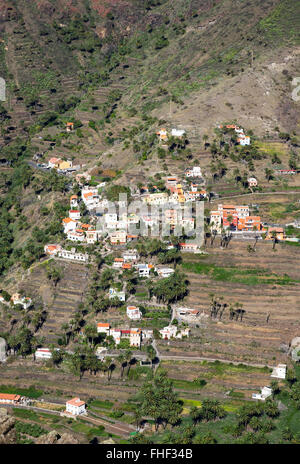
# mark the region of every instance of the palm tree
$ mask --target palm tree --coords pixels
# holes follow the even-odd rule
[[[131,365],[132,355],[132,351],[130,350],[126,350],[125,355],[124,354],[125,358],[125,359],[127,363],[128,368],[127,369],[127,375],[128,377],[129,373]]]
[[[124,369],[126,365],[126,359],[124,355],[125,354],[121,354],[117,357],[117,361],[119,362],[121,368],[120,373],[120,378],[122,378],[124,373]]]

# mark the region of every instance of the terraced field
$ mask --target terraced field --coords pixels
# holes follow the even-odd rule
[[[264,242],[258,244],[256,254],[250,255],[247,251],[247,242],[232,241],[227,250],[220,249],[218,241],[213,248],[209,248],[210,258],[197,257],[193,255],[185,256],[184,261],[188,263],[204,260],[228,271],[232,267],[242,270],[249,269],[255,270],[264,269],[272,275],[271,268],[276,274],[279,282],[285,282],[285,274],[296,282],[278,285],[265,283],[268,279],[257,275],[253,285],[252,273],[248,284],[238,282],[237,274],[232,274],[232,280],[216,280],[210,271],[207,275],[184,270],[190,282],[190,292],[184,302],[184,306],[197,308],[204,312],[206,316],[199,321],[199,328],[193,329],[191,338],[184,341],[173,342],[169,344],[163,341],[159,342],[159,349],[160,353],[171,355],[200,356],[237,361],[274,365],[278,362],[288,362],[288,357],[281,349],[281,344],[289,344],[292,338],[299,334],[300,294],[300,286],[299,279],[300,273],[299,248],[286,245],[278,246],[274,253],[271,243]],[[210,293],[224,298],[224,302],[233,304],[238,301],[246,312],[242,321],[230,320],[229,311],[225,311],[221,320],[210,320]]]
[[[62,267],[63,276],[55,288],[48,283],[41,285],[41,270],[36,268],[30,277],[30,281],[24,283],[24,288],[28,288],[31,294],[38,294],[43,297],[45,303],[47,308],[47,319],[38,333],[39,336],[45,336],[47,345],[57,340],[57,336],[61,331],[62,324],[67,323],[78,307],[79,304],[83,301],[84,293],[88,283],[88,271],[84,265],[71,263],[67,263],[60,261],[59,265]]]

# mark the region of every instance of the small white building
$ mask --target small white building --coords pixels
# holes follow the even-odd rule
[[[109,323],[97,323],[97,332],[100,333],[104,333],[108,336],[110,335],[110,331],[111,327]]]
[[[166,278],[170,277],[175,271],[173,268],[155,268],[155,273],[156,271],[159,276],[159,277]]]
[[[76,209],[78,206],[78,196],[76,195],[72,195],[70,198],[70,205],[71,209]]]
[[[0,403],[5,404],[19,404],[20,402],[21,396],[16,394],[14,394],[0,393]]]
[[[202,177],[202,172],[200,166],[194,166],[193,168],[187,169],[186,173],[186,177],[190,178],[191,177]]]
[[[153,265],[149,264],[139,264],[135,267],[137,267],[139,273],[139,277],[147,277],[147,279],[150,275],[150,271],[155,267]]]
[[[250,145],[250,136],[243,136],[241,135],[237,140],[240,145],[242,146],[246,146]]]
[[[127,306],[127,308],[126,313],[129,319],[134,320],[140,320],[142,316],[142,314],[139,308],[135,306]]]
[[[49,244],[44,246],[44,252],[48,255],[54,256],[57,255],[60,250],[62,250],[62,249],[61,245],[55,244]]]
[[[273,378],[284,379],[286,378],[286,374],[287,366],[284,364],[278,364],[278,366],[274,368],[272,373],[271,376]]]
[[[75,220],[79,220],[81,215],[79,210],[70,210],[69,213],[69,217],[74,220],[77,221]]]
[[[179,331],[176,325],[170,325],[166,327],[165,327],[159,331],[160,335],[161,335],[162,339],[166,340],[170,340],[172,338],[177,338],[181,339],[185,336],[188,337],[190,333],[190,329],[188,328],[187,328],[180,330]]]
[[[253,399],[264,401],[269,397],[272,395],[272,390],[270,387],[266,386],[261,389],[261,393],[253,393],[252,396]]]
[[[86,403],[78,398],[76,397],[66,402],[66,411],[67,413],[75,416],[79,415],[83,415],[86,414]]]
[[[247,180],[249,187],[257,187],[258,183],[256,178],[252,177],[248,178]]]
[[[71,251],[63,249],[62,250],[58,252],[58,257],[65,259],[79,262],[86,263],[88,262],[89,258],[88,254],[78,253],[73,248]]]

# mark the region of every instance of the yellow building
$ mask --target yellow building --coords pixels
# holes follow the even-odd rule
[[[64,170],[68,169],[72,167],[72,163],[68,161],[61,161],[59,165],[59,169]]]

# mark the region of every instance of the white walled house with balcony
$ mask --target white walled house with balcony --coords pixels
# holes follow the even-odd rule
[[[74,231],[69,231],[67,234],[67,239],[74,242],[84,242],[85,240],[85,234],[81,231],[76,230]]]
[[[128,318],[132,320],[140,320],[142,316],[142,314],[139,308],[135,306],[127,306],[127,308],[126,313]]]
[[[77,221],[72,219],[69,216],[68,218],[64,218],[62,221],[62,224],[64,229],[64,233],[66,234],[71,231],[75,231],[77,227]]]
[[[84,415],[86,414],[86,404],[85,402],[80,400],[80,398],[76,397],[66,402],[66,413],[73,415],[73,416]]]

